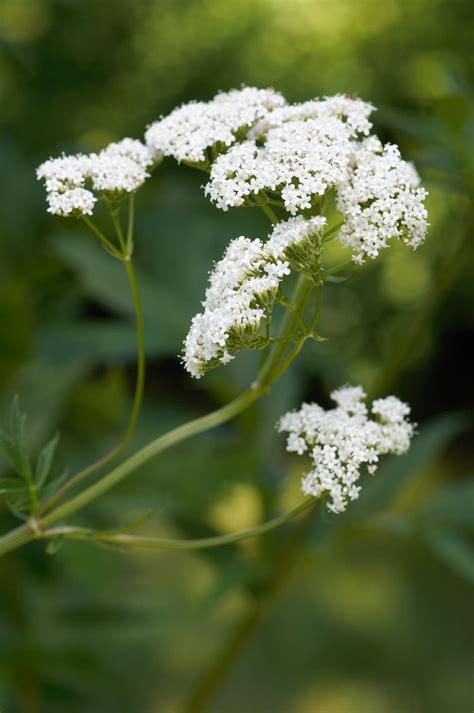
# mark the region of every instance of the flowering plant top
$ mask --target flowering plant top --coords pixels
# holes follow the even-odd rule
[[[322,289],[328,280],[377,256],[397,240],[416,250],[424,241],[428,225],[424,201],[427,194],[413,165],[402,158],[397,145],[383,144],[372,130],[373,105],[357,98],[340,95],[291,104],[275,90],[247,87],[217,94],[212,100],[188,102],[147,127],[143,141],[127,138],[114,142],[98,153],[63,156],[45,161],[37,170],[37,177],[45,183],[49,213],[82,219],[106,250],[125,266],[135,306],[138,351],[136,392],[126,433],[116,450],[63,484],[45,504],[50,506],[123,449],[133,433],[143,396],[145,363],[143,325],[138,287],[133,267],[135,194],[167,156],[207,173],[204,193],[221,211],[240,206],[261,208],[273,224],[270,233],[255,239],[242,236],[230,240],[220,259],[212,267],[201,310],[192,319],[180,360],[194,379],[234,359],[241,349],[268,350],[252,385],[231,403],[152,442],[137,454],[43,520],[49,524],[74,511],[119,480],[137,465],[172,443],[228,420],[265,394],[293,362],[307,340],[323,341],[318,331]],[[328,494],[328,509],[339,514],[359,495],[362,470],[375,473],[380,455],[405,453],[414,434],[409,406],[393,396],[374,400],[369,411],[363,387],[345,387],[332,391],[335,408],[327,410],[308,402],[280,418],[278,430],[288,433],[287,451],[309,455],[313,465],[303,478],[301,488],[310,501]],[[327,255],[326,244],[335,239],[348,251],[348,260],[334,266]],[[97,202],[104,204],[112,219],[112,237],[93,221]],[[261,527],[263,532],[300,512],[305,504]],[[42,508],[38,496],[30,509],[35,516]],[[66,527],[67,533],[81,538],[85,533]],[[115,536],[94,534],[95,538],[110,541]],[[127,227],[123,229],[121,215],[127,211]]]

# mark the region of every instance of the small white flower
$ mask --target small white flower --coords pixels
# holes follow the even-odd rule
[[[374,401],[371,412],[375,418],[371,418],[364,400],[367,394],[359,387],[343,387],[330,394],[337,407],[326,411],[317,404],[303,404],[300,410],[285,414],[280,420],[278,426],[279,431],[288,433],[287,450],[301,454],[309,451],[313,465],[313,469],[302,477],[302,489],[305,494],[317,497],[327,493],[330,497],[328,509],[335,513],[344,512],[349,501],[359,497],[360,487],[357,483],[361,474],[361,467],[366,464],[369,474],[375,474],[380,456],[388,453],[401,454],[407,451],[414,433],[414,425],[408,421],[410,407],[394,396]]]
[[[169,115],[150,125],[145,134],[146,143],[155,151],[166,156],[172,156],[179,162],[184,161],[199,163],[207,161],[206,150],[214,147],[218,150],[232,145],[236,140],[239,133],[246,132],[260,119],[275,107],[284,105],[285,101],[282,95],[270,89],[259,89],[245,86],[242,90],[233,90],[226,93],[220,93],[209,102],[190,102],[174,110]]]

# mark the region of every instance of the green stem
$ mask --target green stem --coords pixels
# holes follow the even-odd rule
[[[310,332],[313,334],[319,322],[320,317],[321,303],[321,284],[318,282],[315,287],[315,307],[313,316],[310,327]]]
[[[257,379],[257,383],[263,385],[270,385],[274,383],[273,372],[276,370],[288,347],[288,342],[284,340],[274,347],[270,352]],[[304,274],[300,274],[294,289],[291,302],[298,309],[299,313],[304,313],[305,308],[311,293],[313,285],[305,276]],[[279,332],[280,338],[294,333],[298,320],[295,315],[288,310],[283,317]]]
[[[113,532],[98,532],[87,528],[73,527],[60,527],[42,531],[41,538],[47,538],[61,536],[71,539],[85,540],[91,542],[102,542],[130,547],[142,548],[156,550],[166,549],[179,550],[195,550],[206,549],[230,544],[261,535],[274,529],[284,524],[313,505],[316,501],[315,497],[309,496],[293,508],[259,525],[249,529],[225,535],[188,540],[182,539],[171,539],[148,536],[143,536]]]
[[[122,259],[129,259],[129,256],[127,252],[127,242],[124,235],[118,216],[118,209],[112,209],[111,207],[110,212],[111,216],[114,227],[122,253]]]
[[[118,484],[132,472],[156,455],[166,449],[186,439],[215,427],[228,421],[243,411],[267,391],[269,386],[275,381],[274,374],[277,370],[280,376],[283,372],[279,365],[287,350],[287,343],[283,342],[273,347],[254,384],[233,401],[212,413],[182,425],[159,437],[124,461],[98,481],[39,519],[20,527],[0,538],[0,555],[38,537],[38,533],[77,512]],[[314,285],[302,273],[298,279],[291,302],[303,313]],[[280,337],[293,334],[297,321],[295,315],[288,311],[284,314],[280,331]],[[284,362],[284,368],[288,368],[299,350],[293,349]]]
[[[279,222],[279,220],[277,216],[274,212],[269,206],[268,203],[259,203],[259,206],[267,216],[272,224],[275,224]]]
[[[31,503],[31,515],[34,517],[38,512],[39,508],[39,504],[38,495],[30,468],[28,468],[24,471],[24,475],[27,485]]]
[[[215,427],[229,420],[246,408],[264,392],[263,388],[250,387],[245,392],[228,404],[210,414],[193,420],[168,432],[154,440],[131,456],[98,481],[47,515],[42,520],[42,524],[47,527],[73,514],[109,490],[142,465],[160,452],[186,439]]]
[[[136,427],[143,397],[145,377],[145,352],[144,335],[143,314],[136,276],[131,260],[122,260],[128,279],[132,295],[135,313],[137,340],[137,368],[135,390],[132,408],[126,430],[120,442],[112,450],[96,461],[80,471],[66,482],[48,499],[44,502],[41,511],[43,512],[50,509],[52,505],[61,500],[63,496],[97,470],[122,453],[132,437]]]
[[[84,222],[99,240],[104,246],[109,253],[113,256],[118,259],[122,259],[122,256],[115,246],[111,242],[94,223],[94,222],[85,215],[83,215],[82,219]]]
[[[300,312],[290,300],[287,300],[284,296],[277,301],[282,305],[294,313],[299,325],[304,333],[306,332],[306,325],[302,316]]]
[[[352,258],[345,261],[328,269],[327,273],[323,276],[330,277],[334,275],[338,274],[349,268],[354,266],[354,262]]]
[[[41,529],[49,527],[75,513],[105,493],[119,483],[131,473],[160,452],[186,439],[215,427],[231,419],[245,409],[265,392],[267,388],[252,386],[235,399],[221,408],[205,416],[196,419],[174,429],[156,439],[124,461],[98,481],[87,488],[38,520],[34,520],[13,530],[0,538],[0,555],[38,537]]]
[[[228,421],[246,409],[256,400],[268,391],[268,386],[274,382],[272,374],[278,367],[281,359],[285,353],[288,344],[280,344],[274,347],[268,359],[253,385],[234,400],[212,413],[189,422],[172,430],[156,439],[124,461],[98,481],[36,521],[19,527],[0,538],[0,555],[38,537],[38,533],[44,528],[48,528],[78,511],[111,489],[144,463],[162,451],[186,439],[211,429]],[[312,285],[301,275],[295,289],[294,297],[296,304],[303,308],[307,301]],[[291,313],[287,312],[284,317],[281,331],[282,335],[292,334],[296,319]],[[285,360],[286,369],[296,355],[293,349],[292,357]]]
[[[286,357],[278,369],[275,370],[272,375],[272,383],[278,380],[288,368],[301,350],[307,337],[305,337],[297,342],[287,355]]]
[[[278,344],[283,342],[287,343],[291,342],[295,342],[303,340],[309,336],[307,330],[303,333],[298,333],[284,337],[275,338],[269,337],[268,340],[268,344]]]
[[[131,258],[133,251],[134,246],[133,241],[134,224],[135,208],[135,194],[131,193],[129,201],[128,218],[128,222],[126,242],[127,256]]]

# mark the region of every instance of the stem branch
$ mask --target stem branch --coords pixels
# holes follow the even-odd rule
[[[225,535],[187,540],[183,539],[171,539],[148,536],[143,536],[117,532],[102,532],[80,527],[60,527],[42,531],[41,537],[45,539],[56,536],[64,536],[70,539],[75,539],[93,542],[102,542],[130,547],[158,550],[164,549],[181,550],[199,550],[226,545],[261,535],[274,529],[284,524],[313,505],[316,501],[315,497],[309,496],[293,508],[259,525],[249,529]]]
[[[41,511],[43,512],[50,509],[52,505],[60,501],[64,495],[100,468],[122,453],[132,437],[136,427],[143,397],[145,377],[145,354],[144,335],[143,314],[136,276],[131,260],[122,260],[129,281],[134,305],[137,337],[137,367],[134,397],[131,412],[126,430],[121,440],[116,447],[96,461],[83,469],[68,480],[49,498],[43,504]]]

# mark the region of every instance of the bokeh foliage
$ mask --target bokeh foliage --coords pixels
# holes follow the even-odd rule
[[[112,528],[150,509],[155,513],[147,528],[184,537],[247,527],[297,499],[301,462],[287,458],[273,426],[279,414],[308,398],[326,403],[328,390],[346,381],[363,384],[370,391],[392,391],[412,404],[420,434],[407,457],[389,460],[347,515],[331,518],[318,509],[303,553],[286,587],[274,599],[265,595],[269,575],[278,564],[285,532],[206,554],[122,554],[69,543],[51,557],[37,544],[12,553],[0,563],[0,710],[10,713],[178,712],[240,617],[263,601],[267,613],[208,708],[215,713],[314,713],[442,713],[472,709],[473,690],[469,673],[474,565],[472,538],[474,486],[468,434],[472,421],[472,212],[474,195],[472,66],[469,61],[473,16],[470,0],[240,0],[3,0],[0,4],[0,164],[0,392],[4,422],[13,392],[29,415],[30,448],[34,452],[60,428],[59,465],[73,472],[115,443],[130,406],[133,383],[134,337],[131,306],[120,269],[74,222],[50,218],[33,168],[46,157],[65,151],[94,150],[125,135],[141,137],[145,125],[183,100],[209,98],[218,90],[246,84],[275,87],[293,101],[339,92],[358,95],[379,107],[375,126],[384,140],[399,143],[405,156],[415,161],[429,190],[430,231],[426,244],[416,254],[397,246],[346,283],[325,289],[321,330],[329,341],[309,346],[272,394],[232,424],[166,452],[75,520]],[[176,357],[190,320],[202,298],[207,272],[231,237],[267,232],[264,217],[245,210],[219,213],[201,195],[202,176],[166,161],[138,198],[137,253],[147,332],[148,383],[144,410],[132,449],[170,427],[224,403],[252,380],[256,355],[245,355],[197,383],[186,377]],[[14,524],[2,503],[2,530]]]

